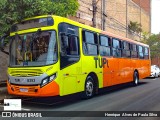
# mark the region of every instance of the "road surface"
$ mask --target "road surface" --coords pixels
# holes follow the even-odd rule
[[[134,87],[130,85],[121,86],[121,87],[114,90],[110,91],[103,90],[100,94],[96,96],[91,99],[86,100],[82,100],[78,97],[74,96],[70,96],[70,97],[66,99],[62,99],[62,100],[58,102],[58,101],[53,102],[51,106],[46,104],[51,104],[49,99],[46,103],[45,103],[40,100],[35,99],[31,98],[27,98],[23,99],[22,106],[22,110],[25,111],[160,111],[160,78],[153,79],[149,78],[141,80],[141,82],[138,86]],[[127,117],[121,117],[117,118],[111,117],[110,118],[106,117],[99,117],[101,118],[95,117],[66,117],[57,117],[53,118],[49,117],[45,118],[46,117],[42,118],[39,119],[47,120],[67,120],[79,120],[83,119],[90,120],[101,120],[114,119],[121,120],[119,119],[128,120],[152,120],[159,120],[160,118],[156,117]],[[30,118],[30,120],[35,119],[40,120],[37,118]],[[6,120],[6,118],[1,118],[1,120]],[[0,110],[4,110],[3,109],[1,105]]]

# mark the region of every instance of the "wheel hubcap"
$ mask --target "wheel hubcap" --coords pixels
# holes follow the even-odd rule
[[[137,86],[138,82],[138,78],[136,74],[135,79],[135,83]]]
[[[90,81],[89,80],[86,84],[86,95],[88,96],[92,96],[93,92],[93,83]]]

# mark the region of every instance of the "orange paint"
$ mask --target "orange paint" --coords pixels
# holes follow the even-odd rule
[[[106,58],[108,62],[108,67],[106,64],[105,67],[101,69],[103,69],[103,87],[111,86],[114,85],[123,83],[132,82],[133,80],[133,75],[135,70],[137,70],[139,74],[139,79],[146,78],[144,77],[150,76],[150,59],[143,59],[135,58],[119,57],[121,58],[110,56],[112,57],[104,57],[102,58]],[[103,31],[101,33],[109,37],[116,38],[123,41],[128,41],[126,42],[132,43],[137,45],[141,45],[149,48],[149,46],[147,45],[133,40],[119,36],[105,31]]]
[[[24,86],[12,85],[7,82],[8,93],[11,94],[15,95],[30,96],[40,97],[51,96],[55,96],[59,95],[59,85],[54,81],[52,81],[52,82],[41,88],[40,88],[39,84],[38,86]],[[20,92],[20,88],[24,88],[28,89],[28,92]],[[14,89],[14,91],[11,90]]]

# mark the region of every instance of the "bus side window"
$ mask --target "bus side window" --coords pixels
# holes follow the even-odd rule
[[[87,31],[83,31],[82,35],[83,33],[83,53],[86,55],[98,55],[98,45],[97,34],[92,32]]]
[[[122,52],[122,56],[125,57],[130,58],[131,57],[131,53],[130,49],[131,51],[130,43],[129,43],[125,41],[124,41],[122,45],[123,45],[122,49],[123,48]]]
[[[132,58],[138,58],[138,49],[137,45],[133,44],[131,44],[131,50],[132,48],[131,54]]]
[[[113,38],[112,41],[112,53],[114,57],[121,57],[122,52],[120,51],[122,51],[121,48],[121,41],[120,41],[117,39]]]
[[[138,47],[139,57],[140,59],[144,59],[144,51],[142,46],[140,46]]]
[[[149,48],[145,47],[144,50],[144,59],[149,59]]]
[[[109,37],[100,35],[99,43],[100,45],[99,52],[101,56],[111,56],[111,49],[110,38]]]

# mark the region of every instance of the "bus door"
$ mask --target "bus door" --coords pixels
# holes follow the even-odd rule
[[[77,75],[81,73],[81,64],[79,51],[79,39],[77,31],[78,33],[78,28],[64,23],[59,27],[63,27],[64,32],[60,33],[60,67],[61,80],[62,90],[62,95],[65,95],[75,93],[77,92],[77,86],[78,82],[77,79]]]

